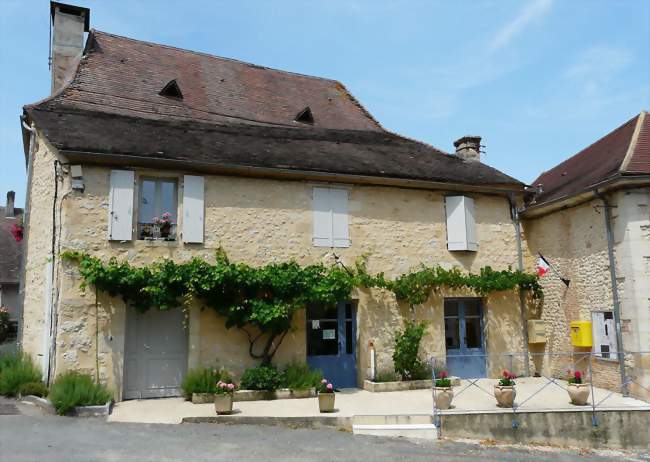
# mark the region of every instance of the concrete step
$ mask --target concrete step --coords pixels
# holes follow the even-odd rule
[[[387,436],[429,439],[437,439],[438,433],[433,421],[433,416],[430,414],[415,414],[411,415],[354,415],[352,428],[354,434],[359,435]]]

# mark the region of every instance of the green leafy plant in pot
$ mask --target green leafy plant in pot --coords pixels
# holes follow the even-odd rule
[[[572,404],[577,405],[586,405],[590,395],[590,383],[585,383],[583,380],[582,373],[577,370],[573,372],[569,369],[567,380],[568,383],[567,390]]]
[[[318,395],[319,409],[321,413],[325,413],[334,412],[335,396],[335,390],[332,383],[323,378],[318,388]]]
[[[502,376],[494,387],[494,394],[497,401],[497,405],[500,407],[513,407],[516,395],[515,382],[516,376],[507,370],[503,370]]]
[[[234,393],[236,390],[236,385],[232,383],[228,383],[221,381],[216,383],[214,403],[215,405],[215,410],[217,414],[228,414],[232,413],[233,401]]]
[[[448,377],[447,371],[438,371],[437,378],[435,379],[434,394],[434,400],[437,408],[441,410],[449,409],[454,395],[451,381]]]

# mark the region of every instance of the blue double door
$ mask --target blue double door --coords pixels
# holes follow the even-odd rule
[[[452,298],[444,301],[444,310],[445,339],[446,349],[446,366],[450,375],[462,378],[477,378],[486,376],[486,364],[483,310],[480,298]]]
[[[321,370],[325,378],[333,384],[335,388],[348,388],[357,386],[356,356],[356,306],[351,302],[341,302],[334,306],[316,305],[307,307],[307,323],[306,327],[307,337],[307,363],[312,368]]]

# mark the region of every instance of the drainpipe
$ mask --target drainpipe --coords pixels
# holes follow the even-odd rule
[[[523,290],[519,289],[520,316],[523,332],[523,343],[524,359],[525,375],[530,376],[529,352],[528,343],[529,340],[528,335],[526,315],[525,310],[526,310],[525,295]],[[518,270],[522,272],[524,271],[521,237],[521,232],[519,216],[519,212],[514,199],[514,195],[510,194],[508,198],[510,204],[512,220],[515,230],[518,258]]]
[[[616,262],[614,252],[614,241],[612,228],[611,205],[605,195],[596,189],[594,189],[594,193],[603,203],[605,214],[605,219],[608,248],[608,253],[610,272],[611,287],[613,298],[613,310],[617,339],[617,343],[618,357],[622,390],[623,396],[628,396],[628,390],[624,359],[624,352],[622,338],[620,307],[620,302],[617,284]]]

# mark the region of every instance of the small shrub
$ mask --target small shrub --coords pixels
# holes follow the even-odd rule
[[[241,388],[251,390],[261,390],[274,391],[281,387],[284,381],[283,376],[276,368],[275,366],[269,365],[263,365],[253,368],[246,369],[241,378]]]
[[[393,356],[393,360],[396,373],[400,374],[403,380],[412,380],[423,375],[426,370],[426,365],[422,363],[418,355],[419,348],[426,326],[425,322],[416,323],[412,321],[407,321],[403,331],[397,332],[395,340],[395,350]]]
[[[22,384],[19,389],[20,396],[26,396],[31,395],[39,397],[46,397],[48,394],[48,390],[46,386],[42,381],[36,382],[30,382]]]
[[[400,377],[393,371],[385,370],[377,372],[375,377],[374,382],[378,383],[399,381]]]
[[[103,405],[112,399],[112,393],[108,390],[103,385],[95,383],[91,376],[74,371],[69,371],[57,377],[52,385],[49,395],[50,400],[54,406],[58,414],[63,415],[67,414],[77,406]]]
[[[426,362],[419,361],[415,368],[412,372],[411,376],[411,380],[432,380],[432,374],[433,370],[430,365]]]
[[[0,395],[12,397],[19,395],[21,385],[31,382],[37,382],[41,381],[41,373],[37,366],[35,366],[29,356],[20,354],[3,356],[0,360]]]
[[[12,330],[12,326],[8,309],[4,308],[5,307],[0,307],[0,344],[4,342],[9,339],[10,334]]]
[[[323,378],[323,373],[319,370],[310,369],[306,363],[292,362],[287,367],[284,373],[284,385],[288,388],[295,390],[299,390],[317,387]]]
[[[188,371],[182,382],[181,386],[183,397],[188,400],[192,400],[192,393],[215,393],[217,390],[217,383],[220,381],[227,383],[232,383],[232,379],[229,373],[224,369],[220,369],[206,368],[202,367]]]

